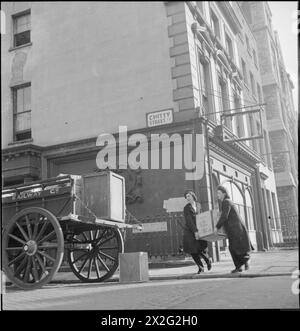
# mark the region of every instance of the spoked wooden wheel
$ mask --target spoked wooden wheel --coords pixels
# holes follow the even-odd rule
[[[59,223],[54,215],[47,210],[37,207],[32,207],[19,211],[9,222],[3,233],[3,262],[4,270],[7,276],[14,284],[23,289],[33,289],[40,288],[51,280],[59,268],[62,261],[64,250],[64,240],[62,230]]]
[[[124,251],[124,245],[122,235],[118,229],[100,226],[99,227],[88,230],[77,231],[69,241],[68,239],[68,246],[69,248],[67,253],[70,266],[73,272],[78,278],[84,282],[101,282],[111,277],[117,269],[119,262],[119,257],[118,255]]]

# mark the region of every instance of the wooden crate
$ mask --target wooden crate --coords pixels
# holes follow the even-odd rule
[[[226,234],[222,228],[217,232],[219,233],[215,233],[215,226],[217,222],[219,217],[218,216],[219,211],[216,209],[212,210],[210,210],[196,215],[196,223],[198,230],[200,233],[200,237],[201,239],[214,242],[215,241],[222,240],[226,238]]]
[[[82,188],[81,193],[83,202],[98,218],[103,219],[112,220],[118,222],[125,222],[125,178],[110,171],[85,175],[82,176],[82,182],[78,181]],[[81,203],[81,215],[88,216],[92,216]],[[77,210],[79,208],[77,204]]]
[[[120,268],[119,281],[122,282],[144,282],[149,280],[148,257],[147,252],[133,252],[131,253],[119,253]]]

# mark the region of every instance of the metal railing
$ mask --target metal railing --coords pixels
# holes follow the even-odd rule
[[[144,226],[144,230],[140,232],[136,231],[130,229],[126,231],[125,248],[125,252],[142,251],[148,252],[149,258],[154,257],[173,256],[182,254],[182,244],[184,219],[182,213],[172,213],[172,215],[157,215],[149,216],[139,220]]]
[[[297,215],[289,215],[291,216],[286,216],[278,218],[281,225],[281,229],[284,243],[297,244],[299,243],[299,216]]]

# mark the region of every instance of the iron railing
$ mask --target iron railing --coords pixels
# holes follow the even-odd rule
[[[299,240],[299,232],[298,234],[299,228],[298,229],[299,220],[299,216],[297,215],[292,215],[288,216],[280,217],[278,222],[281,226],[281,229],[284,243],[297,244],[298,244]]]
[[[125,249],[126,252],[143,251],[148,253],[149,258],[153,257],[174,256],[182,254],[182,242],[183,234],[184,218],[182,213],[172,213],[172,215],[154,215],[138,220],[143,224],[145,224],[144,231],[140,232],[130,229],[126,230]],[[154,230],[150,230],[146,223],[152,223],[148,225]]]

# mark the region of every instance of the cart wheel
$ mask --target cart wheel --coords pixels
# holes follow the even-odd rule
[[[119,229],[99,226],[90,230],[83,230],[74,234],[72,238],[68,242],[71,248],[67,249],[68,262],[74,274],[83,282],[101,282],[111,277],[118,267],[119,261],[119,253],[124,252],[124,244],[122,236]]]
[[[62,230],[59,223],[54,215],[50,212],[44,209],[37,207],[29,207],[14,215],[7,225],[3,233],[3,264],[4,270],[8,278],[17,286],[25,290],[36,289],[51,281],[51,280],[59,268],[63,258],[64,248],[64,240]]]

